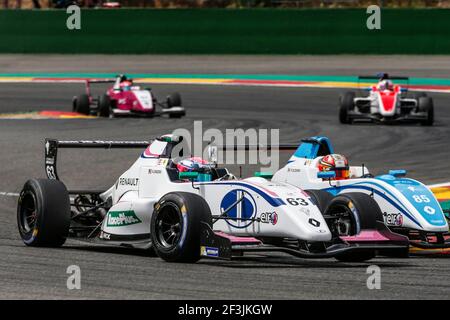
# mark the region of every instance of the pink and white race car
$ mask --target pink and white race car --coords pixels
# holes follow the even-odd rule
[[[355,92],[347,92],[340,97],[339,119],[342,124],[350,124],[356,121],[385,122],[415,122],[427,126],[433,125],[434,119],[434,111],[433,100],[424,93],[417,93],[411,97],[407,97],[408,89],[393,84],[391,80],[410,80],[406,77],[391,77],[386,73],[376,76],[358,76],[359,80],[373,80],[378,79],[378,84],[366,89],[370,94],[365,97],[357,97]]]
[[[173,93],[168,96],[164,102],[159,102],[153,94],[150,88],[143,89],[139,86],[134,85],[132,79],[128,79],[125,75],[118,75],[116,79],[96,80],[86,80],[86,93],[80,95],[73,98],[73,111],[87,115],[96,115],[102,117],[135,116],[152,117],[166,114],[171,118],[180,118],[186,114],[185,110],[181,105],[181,98],[179,93]],[[113,83],[115,84],[102,95],[94,98],[91,93],[91,83]],[[158,106],[162,110],[157,110]]]

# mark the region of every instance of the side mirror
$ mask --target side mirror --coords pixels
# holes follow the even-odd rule
[[[391,175],[397,178],[398,177],[402,177],[406,176],[407,172],[406,170],[402,169],[400,170],[391,170],[389,171],[389,175]]]
[[[189,180],[193,180],[197,178],[199,174],[198,172],[179,172],[179,179],[182,180],[188,179]]]
[[[254,175],[255,177],[259,177],[267,179],[271,179],[273,177],[273,173],[269,172],[255,172]]]
[[[321,171],[323,172],[318,172],[317,174],[317,178],[322,179],[331,179],[336,177],[336,175],[335,171]]]

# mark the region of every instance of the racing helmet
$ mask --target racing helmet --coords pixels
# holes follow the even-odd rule
[[[199,157],[192,157],[190,158],[184,159],[179,162],[176,166],[178,171],[181,172],[193,172],[200,171],[200,169],[209,167],[208,162],[205,160]]]
[[[393,84],[391,80],[383,80],[378,83],[378,88],[380,91],[389,90],[393,90]]]
[[[120,87],[122,91],[127,91],[131,90],[131,86],[133,85],[132,81],[129,80],[125,80],[120,83]]]
[[[318,168],[320,172],[327,171],[334,171],[336,174],[335,180],[339,180],[348,179],[350,176],[348,161],[346,157],[342,155],[338,154],[330,154],[321,158],[318,163]]]

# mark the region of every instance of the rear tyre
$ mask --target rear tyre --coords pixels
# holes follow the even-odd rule
[[[212,220],[209,206],[203,198],[195,194],[183,192],[173,192],[165,195],[159,200],[155,207],[151,220],[151,230],[150,230],[153,247],[158,256],[169,262],[179,262],[194,263],[200,259],[200,244],[201,224],[206,223],[212,226]]]
[[[111,100],[110,98],[106,93],[99,98],[98,111],[98,115],[101,117],[109,117],[111,113]]]
[[[58,180],[38,179],[31,179],[26,182],[22,190],[18,201],[17,216],[18,227],[20,235],[25,244],[29,246],[46,247],[58,247],[64,244],[69,233],[70,221],[70,203],[69,194],[64,184]]]
[[[342,94],[340,98],[339,119],[342,124],[351,124],[351,120],[349,116],[349,112],[354,110],[354,103],[355,93],[353,92],[346,92],[343,96]]]
[[[75,111],[82,114],[87,115],[91,114],[90,113],[90,100],[88,95],[84,94],[81,95],[80,95],[76,98],[75,107]]]
[[[333,194],[332,196],[329,192],[322,190],[305,190],[305,191],[311,198],[316,205],[322,213],[324,213],[333,198]]]
[[[167,105],[169,108],[176,107],[180,107],[182,104],[181,97],[179,93],[178,92],[174,92],[176,93],[173,93],[168,96],[167,97]]]
[[[332,199],[325,213],[328,216],[336,216],[340,218],[336,219],[330,219],[328,226],[333,234],[341,236],[353,236],[359,234],[362,229],[376,229],[377,225],[377,221],[383,222],[383,218],[382,213],[378,205],[374,199],[368,195],[363,193],[345,193],[337,196]],[[338,254],[335,258],[340,261],[347,262],[360,262],[372,259],[376,254],[375,250],[363,250],[356,252],[345,252]]]
[[[421,125],[426,126],[432,126],[434,122],[434,108],[433,101],[431,97],[420,97],[418,100],[418,108],[419,112],[425,112],[427,115],[426,119],[421,121]]]

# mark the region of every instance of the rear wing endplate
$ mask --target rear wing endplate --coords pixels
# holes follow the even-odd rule
[[[59,180],[57,169],[57,161],[58,149],[62,148],[81,149],[79,148],[98,149],[116,149],[145,148],[153,141],[112,141],[90,140],[66,141],[59,140],[53,139],[45,139],[45,171],[48,179]]]

